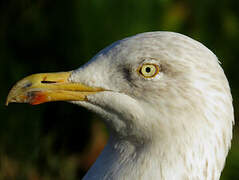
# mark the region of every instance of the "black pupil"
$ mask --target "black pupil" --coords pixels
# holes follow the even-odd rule
[[[146,67],[145,71],[148,73],[152,70],[151,69],[150,67]]]

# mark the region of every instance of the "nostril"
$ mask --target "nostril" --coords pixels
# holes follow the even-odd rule
[[[41,83],[49,84],[56,83],[56,81],[41,81]]]

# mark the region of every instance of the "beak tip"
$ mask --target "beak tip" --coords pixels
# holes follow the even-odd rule
[[[17,102],[13,100],[13,99],[8,97],[5,103],[5,106],[8,106],[10,103],[15,102]]]
[[[8,107],[9,103],[11,103],[11,99],[10,99],[8,94],[5,104],[6,107],[7,105]]]

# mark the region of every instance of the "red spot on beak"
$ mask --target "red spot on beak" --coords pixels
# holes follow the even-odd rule
[[[37,91],[39,92],[31,92],[30,104],[33,105],[37,105],[42,103],[47,102],[47,97],[45,93],[41,92]]]

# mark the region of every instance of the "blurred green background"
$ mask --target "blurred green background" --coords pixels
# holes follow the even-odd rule
[[[102,124],[95,115],[77,106],[63,102],[49,103],[37,106],[12,104],[8,107],[4,106],[6,97],[12,85],[20,79],[32,73],[66,71],[75,69],[86,62],[100,50],[114,41],[142,32],[162,30],[179,32],[189,36],[201,42],[211,49],[218,57],[229,80],[234,100],[235,116],[237,122],[239,115],[239,104],[238,100],[239,90],[238,60],[239,56],[239,0],[203,0],[199,1],[179,0],[74,0],[67,1],[59,0],[6,0],[0,2],[0,111],[0,180],[26,180],[47,180],[51,179],[68,180],[80,179],[100,152],[107,140],[107,132]],[[221,179],[226,180],[239,180],[239,153],[238,128],[236,123],[234,130],[234,137],[231,150]]]

